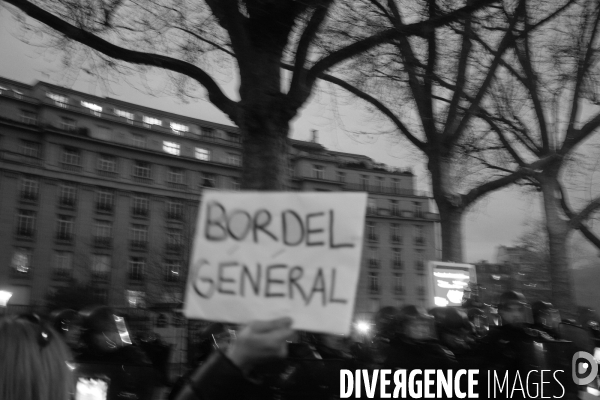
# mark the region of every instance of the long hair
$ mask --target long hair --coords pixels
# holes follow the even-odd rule
[[[49,325],[42,326],[26,319],[13,316],[0,319],[0,399],[5,400],[69,400],[74,389],[72,372],[67,363],[71,358],[68,350],[61,338]]]

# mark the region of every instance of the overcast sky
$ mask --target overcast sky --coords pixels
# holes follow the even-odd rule
[[[233,124],[221,112],[204,99],[185,104],[173,96],[164,95],[151,96],[129,85],[117,84],[107,87],[86,75],[72,70],[66,71],[60,64],[58,57],[26,44],[17,39],[23,35],[7,7],[0,6],[0,76],[30,84],[41,80],[101,96],[108,96],[154,108],[220,123]],[[380,131],[382,127],[377,116],[370,115],[351,103],[346,96],[334,106],[330,96],[322,90],[316,93],[299,115],[292,126],[292,138],[309,141],[312,128],[318,130],[318,141],[329,149],[337,151],[362,154],[394,167],[406,168],[410,166],[417,175],[419,190],[429,190],[426,170],[413,149],[389,136],[375,135],[359,135],[358,133]],[[484,259],[495,262],[496,248],[501,245],[512,245],[515,239],[525,228],[523,224],[540,215],[540,199],[536,196],[523,194],[519,189],[507,189],[488,196],[471,210],[465,220],[465,240],[466,262],[474,262]],[[159,77],[145,83],[159,93],[164,86],[164,80]],[[235,82],[222,82],[229,95],[235,96]],[[139,81],[132,79],[139,88]]]

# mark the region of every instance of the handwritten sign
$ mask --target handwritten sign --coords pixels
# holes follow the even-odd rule
[[[187,317],[235,323],[244,323],[287,316],[294,318],[294,329],[344,334],[349,334],[359,273],[367,195],[363,193],[265,192],[231,192],[205,191],[200,209],[186,289],[184,313]]]

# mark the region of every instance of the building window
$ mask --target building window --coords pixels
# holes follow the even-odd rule
[[[415,240],[415,244],[418,245],[423,245],[425,244],[424,231],[424,227],[421,225],[416,225],[414,226]]]
[[[239,191],[241,188],[241,184],[239,179],[237,178],[232,177],[230,180],[230,185],[231,190],[235,191]]]
[[[68,97],[61,95],[53,93],[48,92],[46,95],[47,95],[47,97],[54,101],[55,105],[61,108],[68,108],[68,104],[69,100]]]
[[[384,192],[384,178],[382,177],[377,177],[377,191],[380,192]]]
[[[56,239],[63,241],[71,241],[73,238],[73,217],[60,215],[58,217],[57,228]]]
[[[17,235],[24,237],[33,237],[35,228],[35,212],[28,210],[19,210],[17,217]]]
[[[229,141],[236,143],[241,143],[241,135],[233,133],[227,133],[227,134]]]
[[[37,114],[34,112],[27,110],[21,110],[20,118],[23,123],[30,125],[36,125],[37,123]]]
[[[94,245],[97,247],[109,247],[110,245],[112,234],[112,223],[109,221],[96,220],[94,227]]]
[[[20,197],[22,200],[31,201],[33,202],[38,200],[39,184],[36,179],[25,177],[21,179]]]
[[[142,135],[136,134],[132,134],[131,137],[133,146],[141,148],[146,148],[146,137]]]
[[[180,252],[182,249],[183,239],[182,230],[178,229],[167,229],[167,235],[166,250],[170,252]]]
[[[399,204],[398,200],[390,200],[390,211],[392,216],[400,216],[400,213]]]
[[[370,300],[369,298],[369,312],[375,313],[376,312],[380,309],[380,300],[375,298],[371,298]]]
[[[129,279],[135,281],[142,281],[144,277],[145,263],[145,259],[140,257],[131,257],[129,261]]]
[[[375,222],[369,221],[366,222],[367,233],[367,237],[369,241],[377,241],[378,237],[376,231],[376,226]]]
[[[398,269],[402,268],[402,260],[401,251],[398,249],[393,249],[393,268]]]
[[[108,291],[106,288],[98,287],[94,287],[92,290],[93,296],[100,301],[104,303],[108,302]]]
[[[377,214],[377,203],[375,199],[369,198],[367,204],[367,213],[370,214]]]
[[[69,147],[68,147],[63,148],[63,149],[61,162],[64,164],[72,166],[80,166],[81,160],[81,155],[79,149]]]
[[[239,154],[229,153],[228,154],[227,159],[227,163],[231,165],[237,166],[241,166],[241,158]]]
[[[11,261],[11,275],[14,277],[29,277],[31,274],[32,266],[31,261],[32,253],[30,249],[24,248],[16,248],[13,254]]]
[[[146,306],[145,297],[145,292],[141,291],[127,290],[126,291],[129,307],[134,308],[143,308]]]
[[[337,178],[338,182],[345,183],[346,179],[346,173],[342,171],[337,171]]]
[[[367,191],[369,190],[369,176],[367,175],[361,175],[360,178],[360,185],[362,190]]]
[[[96,195],[96,210],[103,212],[112,212],[114,207],[114,194],[112,191],[104,190],[99,190]]]
[[[111,259],[109,255],[92,255],[91,269],[92,279],[97,280],[108,281],[110,277],[111,263]]]
[[[416,262],[415,264],[417,271],[424,271],[424,254],[423,250],[416,250],[415,254],[416,256]]]
[[[167,213],[167,219],[182,220],[183,218],[183,204],[181,201],[177,200],[168,200],[166,205]]]
[[[378,273],[374,272],[369,272],[368,274],[369,278],[368,283],[370,292],[375,293],[379,292],[379,284]]]
[[[399,224],[391,224],[390,229],[390,238],[392,243],[401,243],[400,227]]]
[[[147,217],[149,213],[149,199],[147,196],[140,194],[135,194],[132,199],[132,214],[135,216]]]
[[[180,144],[175,142],[167,141],[163,141],[163,151],[169,154],[180,156]]]
[[[35,158],[40,158],[41,156],[41,144],[38,142],[23,140],[22,142],[21,153],[25,156]]]
[[[421,297],[424,297],[425,295],[425,287],[421,285],[417,287],[417,295]]]
[[[73,260],[72,253],[68,252],[55,252],[55,260],[53,272],[53,277],[61,279],[71,279],[73,272]]]
[[[195,150],[195,157],[200,160],[206,161],[210,161],[211,157],[211,151],[207,149],[203,148],[196,147]]]
[[[131,228],[130,235],[131,233],[131,246],[134,248],[143,249],[147,248],[148,232],[147,226],[134,224]]]
[[[317,165],[313,165],[313,178],[318,179],[324,179],[325,174],[324,167],[325,166]]]
[[[76,122],[74,119],[63,117],[61,117],[60,125],[60,129],[67,131],[75,131],[76,127]]]
[[[215,130],[212,128],[204,127],[200,127],[201,133],[201,135],[210,138],[214,138],[215,136]]]
[[[134,164],[134,168],[133,173],[134,177],[138,178],[147,179],[151,179],[151,164],[146,162],[140,161],[135,161]]]
[[[123,110],[115,109],[115,115],[125,118],[129,124],[133,124],[134,120],[134,114]]]
[[[379,267],[379,263],[378,250],[375,248],[369,248],[368,258],[369,266],[370,267]]]
[[[97,167],[99,171],[101,171],[111,173],[116,173],[117,165],[116,157],[111,155],[104,154],[100,154],[98,157],[98,162]]]
[[[153,125],[162,126],[162,121],[156,118],[145,116],[143,116],[143,121],[144,127],[149,128],[151,128]]]
[[[399,194],[400,192],[400,180],[396,178],[392,179],[392,189],[394,194]]]
[[[403,294],[404,288],[403,289],[403,284],[402,275],[398,273],[394,273],[393,278],[393,288],[394,294],[399,295]]]
[[[165,269],[165,277],[166,281],[171,282],[177,282],[181,281],[182,277],[182,273],[181,262],[174,260],[167,260],[164,267]]]
[[[217,186],[217,180],[216,176],[217,175],[204,173],[201,177],[200,186],[202,188],[216,188]]]
[[[167,175],[167,182],[180,185],[184,184],[184,170],[179,168],[177,168],[169,167]]]
[[[59,205],[61,206],[70,208],[75,207],[76,204],[77,190],[75,186],[68,184],[60,184]]]
[[[91,102],[81,101],[81,105],[84,107],[89,109],[92,114],[96,116],[101,117],[103,108],[100,106]]]
[[[189,132],[189,127],[186,125],[173,122],[171,122],[170,125],[170,127],[174,134],[181,135],[184,133],[182,132]]]
[[[423,218],[422,203],[420,202],[414,202],[415,217],[419,218]]]

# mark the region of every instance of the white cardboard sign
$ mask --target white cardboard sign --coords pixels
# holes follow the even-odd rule
[[[185,317],[236,323],[245,323],[255,320],[264,320],[287,316],[293,319],[295,329],[342,334],[349,334],[359,274],[367,197],[366,193],[298,192],[235,192],[205,191],[199,212],[186,289],[184,311]]]

